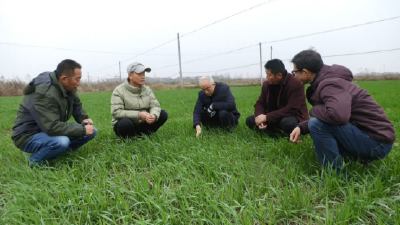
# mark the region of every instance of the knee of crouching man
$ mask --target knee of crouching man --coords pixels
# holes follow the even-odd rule
[[[230,112],[229,112],[226,110],[219,110],[218,113],[219,117],[222,118],[223,118],[228,116]]]
[[[310,132],[320,128],[323,123],[318,119],[314,117],[310,118],[310,119],[308,123],[308,127],[310,131]]]
[[[59,148],[65,149],[65,150],[69,148],[71,141],[70,143],[70,139],[66,136],[58,136],[54,141],[54,147]]]

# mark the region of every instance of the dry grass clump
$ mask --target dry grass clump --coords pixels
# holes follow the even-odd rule
[[[179,89],[180,87],[180,85],[178,84],[149,84],[151,85],[147,85],[153,90],[172,90]]]
[[[18,80],[4,81],[0,81],[0,96],[18,96],[23,95],[23,88],[24,88],[26,84],[21,81],[17,79]]]
[[[78,91],[78,93],[95,92],[112,92],[116,87],[122,83],[123,82],[100,82],[96,83],[83,83],[79,86]]]
[[[374,76],[370,75],[360,76],[354,76],[354,81],[374,81],[391,80],[399,80],[400,78],[400,74],[395,74],[397,75],[390,75]]]

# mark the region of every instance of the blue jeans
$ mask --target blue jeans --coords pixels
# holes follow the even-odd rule
[[[320,163],[326,169],[330,167],[337,172],[338,176],[341,172],[346,178],[346,172],[344,168],[342,168],[342,159],[348,159],[355,160],[359,159],[364,160],[371,161],[384,158],[390,153],[393,143],[383,143],[375,140],[369,137],[368,134],[350,123],[346,125],[340,126],[327,123],[313,117],[309,121],[308,125],[311,137],[313,140],[317,157]]]
[[[55,158],[68,152],[68,149],[75,151],[82,146],[94,138],[97,134],[97,129],[95,128],[93,134],[88,136],[79,137],[57,136],[50,136],[43,132],[38,133],[32,136],[32,137],[25,145],[23,151],[29,153],[33,153],[30,157],[29,161],[31,166],[35,164],[40,165],[44,164],[48,160],[56,159]]]

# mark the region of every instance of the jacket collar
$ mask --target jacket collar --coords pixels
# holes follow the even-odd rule
[[[209,97],[212,97],[218,95],[219,89],[220,87],[219,82],[215,82],[215,86],[214,93]]]
[[[63,97],[68,97],[68,93],[67,92],[64,88],[59,82],[55,73],[56,72],[51,72],[53,73],[50,73],[51,80],[53,85],[61,92],[63,93]]]
[[[283,76],[279,84],[275,85],[270,85],[268,82],[268,86],[279,86],[281,88],[287,83],[289,78],[287,77],[291,76],[291,74],[286,72],[287,73],[281,76]]]
[[[285,85],[287,82],[289,78],[287,77],[292,76],[292,74],[287,72],[286,70],[286,74],[282,75],[284,76],[282,80],[284,81],[280,83],[282,84],[280,85]]]
[[[141,85],[140,87],[135,87],[129,84],[128,80],[127,78],[124,82],[124,87],[130,92],[134,94],[138,94],[140,95],[145,89],[145,85]]]

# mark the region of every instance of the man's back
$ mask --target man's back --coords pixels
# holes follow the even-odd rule
[[[337,65],[328,66],[324,65],[316,78],[314,83],[307,89],[307,97],[310,103],[314,106],[310,111],[310,115],[329,123],[337,125],[344,125],[350,123],[358,127],[368,133],[372,138],[387,143],[392,143],[395,139],[395,133],[393,125],[388,118],[384,111],[368,93],[366,90],[362,89],[352,82],[353,77],[351,72],[345,67]]]

